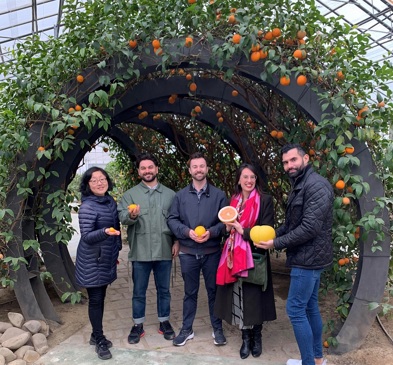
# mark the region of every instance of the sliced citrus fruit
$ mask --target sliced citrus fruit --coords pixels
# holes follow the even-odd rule
[[[231,223],[235,221],[238,215],[237,211],[234,207],[230,206],[226,206],[219,210],[218,217],[222,223]]]
[[[258,226],[258,225],[253,227],[250,231],[250,235],[251,239],[253,242],[268,241],[275,238],[276,234],[274,228],[268,225],[262,225]]]
[[[196,234],[196,235],[201,236],[206,232],[206,229],[202,226],[197,226],[194,230]]]

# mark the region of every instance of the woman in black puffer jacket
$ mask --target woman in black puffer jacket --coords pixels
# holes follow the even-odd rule
[[[77,284],[87,289],[89,300],[89,318],[92,325],[92,334],[89,342],[95,346],[99,358],[105,360],[112,357],[109,349],[112,345],[111,341],[107,340],[103,333],[103,323],[104,303],[107,286],[117,279],[117,261],[119,252],[121,248],[120,225],[117,210],[117,204],[108,192],[114,187],[106,171],[98,167],[92,167],[86,171],[82,177],[80,188],[82,196],[82,203],[78,214],[81,238],[77,249],[76,266],[76,280]]]

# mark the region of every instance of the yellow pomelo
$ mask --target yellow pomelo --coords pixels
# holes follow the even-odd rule
[[[206,229],[202,226],[198,226],[194,229],[195,233],[199,236],[202,236],[206,231]]]
[[[218,217],[222,223],[231,223],[235,221],[237,217],[238,214],[236,209],[234,207],[230,206],[226,206],[219,210]]]
[[[275,238],[276,234],[274,228],[270,226],[266,225],[262,225],[260,226],[254,226],[250,231],[250,236],[253,242],[268,241]]]

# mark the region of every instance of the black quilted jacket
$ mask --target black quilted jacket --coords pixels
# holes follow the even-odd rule
[[[105,233],[105,228],[115,227],[118,231],[120,227],[116,203],[110,195],[100,196],[91,195],[82,197],[82,203],[78,214],[81,238],[77,249],[76,266],[76,283],[82,287],[97,287],[106,285],[112,283],[117,277],[117,260],[119,252],[121,248],[121,240],[120,236],[110,236]]]
[[[286,266],[291,267],[296,267],[308,269],[320,269],[331,265],[333,258],[332,231],[333,215],[333,206],[334,194],[330,183],[320,175],[314,171],[312,167],[308,165],[300,176],[296,180],[292,181],[292,189],[288,198],[286,213],[285,223],[276,230],[277,238],[273,240],[275,248],[279,250],[286,249],[287,259]]]

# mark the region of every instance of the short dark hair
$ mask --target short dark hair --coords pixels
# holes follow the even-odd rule
[[[82,176],[80,184],[80,190],[81,194],[85,196],[94,195],[91,190],[89,184],[89,180],[90,182],[93,173],[99,171],[106,177],[108,184],[108,191],[111,191],[113,188],[113,184],[111,179],[107,172],[102,168],[94,166],[85,171],[85,172]]]
[[[261,179],[255,166],[251,164],[246,163],[242,163],[237,169],[236,171],[235,178],[235,182],[234,195],[240,194],[242,190],[240,185],[239,182],[242,171],[247,168],[250,169],[257,178],[255,182],[255,187],[260,195],[262,195],[263,194],[262,183]]]
[[[152,161],[154,164],[154,165],[158,167],[159,165],[157,158],[152,154],[147,152],[143,153],[142,153],[136,157],[136,166],[139,170],[139,168],[141,161],[148,160]]]
[[[306,153],[303,148],[300,144],[285,144],[281,149],[281,158],[283,155],[284,154],[293,149],[297,149],[297,150],[301,157],[302,156],[306,155]]]
[[[191,160],[196,159],[202,158],[205,159],[207,165],[209,165],[208,162],[207,158],[205,156],[202,152],[196,152],[192,154],[191,153],[189,160],[187,162],[188,167],[190,167]]]

